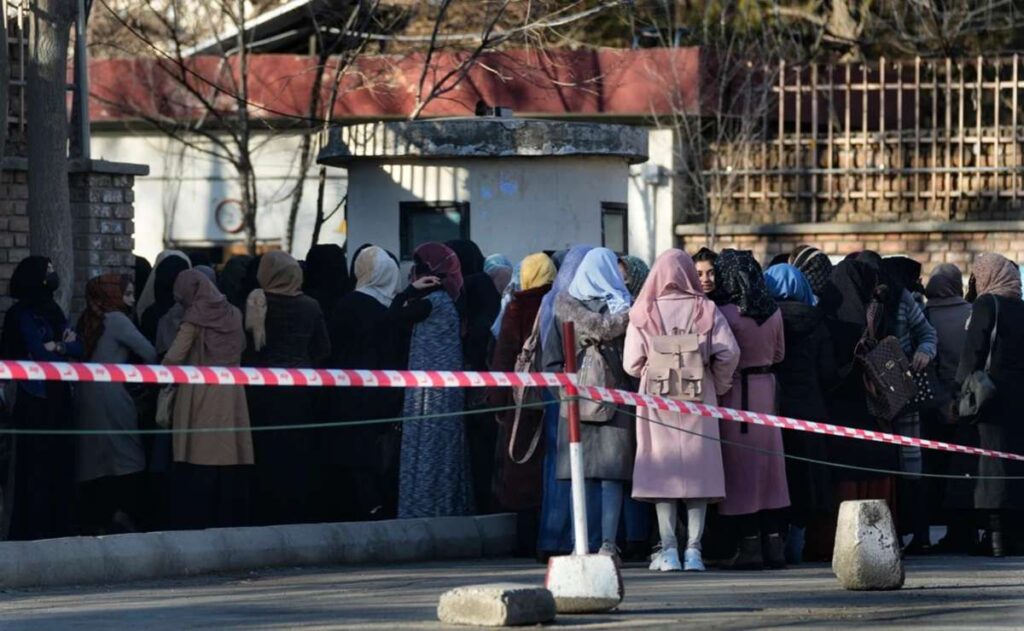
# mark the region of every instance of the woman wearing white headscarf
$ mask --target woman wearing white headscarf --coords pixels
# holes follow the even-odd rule
[[[631,296],[625,284],[616,254],[605,248],[594,248],[585,255],[566,292],[554,297],[554,325],[559,331],[563,322],[575,322],[577,355],[580,361],[595,350],[601,354],[608,371],[607,377],[610,383],[587,383],[583,385],[608,385],[614,388],[635,389],[635,385],[623,368],[623,347],[631,303]],[[602,542],[600,552],[607,555],[617,555],[616,541],[624,496],[624,483],[632,480],[636,446],[635,423],[632,416],[613,408],[609,419],[607,410],[590,415],[584,410],[582,416],[582,444],[585,455],[585,479],[602,482]],[[559,422],[557,478],[570,479],[567,420],[563,415]],[[560,366],[565,363],[560,336],[548,335],[544,342],[543,359],[545,367]]]
[[[383,248],[371,246],[361,250],[354,261],[355,290],[342,297],[335,306],[329,326],[332,351],[329,366],[333,368],[384,369],[403,369],[407,366],[408,332],[388,316],[388,309],[399,290],[400,274],[396,261]],[[367,424],[329,431],[325,436],[328,446],[328,485],[332,492],[328,497],[328,520],[362,520],[393,518],[397,509],[397,481],[400,434],[396,426],[389,424]],[[403,391],[398,389],[335,388],[330,391],[331,421],[356,421],[400,417],[403,404]]]

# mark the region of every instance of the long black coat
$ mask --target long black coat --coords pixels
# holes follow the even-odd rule
[[[988,449],[1018,453],[1024,453],[1024,422],[1021,417],[1018,394],[1020,386],[1024,381],[1024,328],[1020,324],[1024,319],[1024,304],[1021,300],[984,295],[975,301],[956,380],[962,383],[974,370],[984,370],[989,351],[991,333],[996,321],[996,301],[998,301],[998,329],[989,373],[997,388],[996,397],[983,408],[977,423],[981,446]],[[1024,510],[1024,482],[1005,480],[978,480],[975,489],[975,508],[990,510]],[[1024,464],[1015,461],[981,457],[979,461],[978,475],[983,476],[1024,476]]]
[[[837,381],[837,369],[832,341],[821,309],[799,302],[784,301],[779,303],[783,318],[785,341],[785,358],[776,368],[779,391],[779,410],[782,415],[804,420],[825,421],[829,419],[824,394]],[[787,477],[793,509],[807,513],[832,511],[831,468],[787,458]],[[787,454],[827,461],[828,455],[825,437],[807,432],[785,431],[784,436],[785,450]]]

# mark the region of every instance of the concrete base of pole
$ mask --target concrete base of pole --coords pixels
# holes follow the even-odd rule
[[[546,589],[529,585],[509,584],[493,584],[461,587],[451,590],[442,595],[438,608],[438,617],[441,622],[448,624],[495,627],[532,625],[541,624],[553,621],[556,616],[556,605],[551,593]]]
[[[905,574],[899,540],[888,505],[882,500],[844,501],[840,507],[832,564],[833,570],[842,587],[848,590],[892,590],[901,588],[904,584]]]
[[[599,613],[608,611],[618,606],[624,598],[624,589],[621,574],[618,566],[611,556],[589,554],[552,557],[549,561],[546,583],[546,587],[554,596],[558,613]]]
[[[81,584],[102,584],[251,570],[260,568],[361,563],[403,562],[505,556],[513,552],[516,542],[516,516],[505,514],[479,517],[458,517],[355,523],[338,523],[217,529],[67,538],[20,542],[0,542],[0,588],[39,587]]]

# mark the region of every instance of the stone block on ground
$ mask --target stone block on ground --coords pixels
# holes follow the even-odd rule
[[[558,613],[598,613],[612,610],[620,604],[624,596],[624,589],[620,570],[613,557],[596,554],[585,555],[557,556],[550,559],[547,573],[546,586],[554,596]]]
[[[890,510],[883,500],[844,501],[840,508],[832,565],[835,574],[843,588],[849,590],[894,590],[903,587],[905,574],[899,541]]]
[[[438,617],[441,622],[449,624],[492,627],[533,625],[554,621],[556,614],[556,604],[551,592],[544,588],[520,584],[491,584],[455,588],[442,595],[438,607]]]

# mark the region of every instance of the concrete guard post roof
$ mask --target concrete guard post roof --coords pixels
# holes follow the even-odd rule
[[[495,117],[464,117],[368,123],[331,128],[326,144],[317,157],[319,163],[331,166],[344,166],[356,160],[379,160],[391,163],[434,160],[515,157],[618,157],[631,164],[642,163],[648,159],[647,129],[627,125]]]

